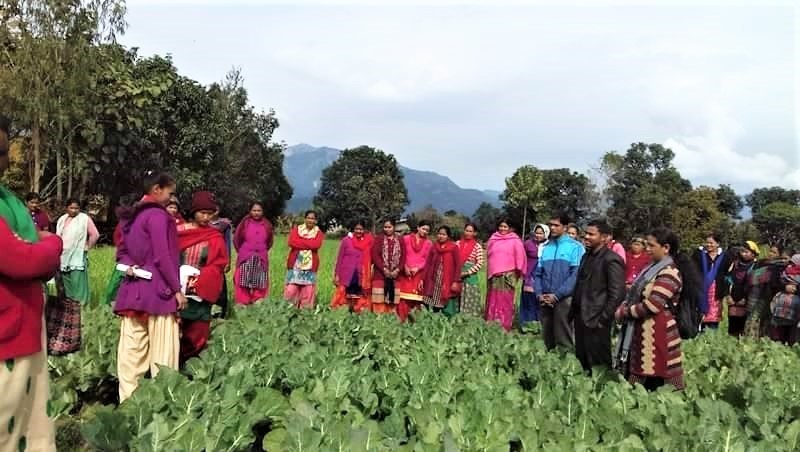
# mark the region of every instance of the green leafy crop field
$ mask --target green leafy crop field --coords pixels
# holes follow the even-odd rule
[[[651,394],[627,384],[613,373],[585,377],[573,356],[547,352],[537,336],[504,333],[500,328],[463,315],[450,320],[436,314],[420,313],[414,323],[400,324],[394,316],[356,315],[326,308],[332,292],[332,268],[338,243],[330,240],[323,248],[319,308],[300,312],[280,301],[286,246],[282,238],[271,253],[272,301],[235,311],[232,319],[214,322],[211,343],[199,358],[191,360],[180,373],[165,369],[156,379],[144,381],[129,402],[115,408],[118,322],[107,306],[92,305],[83,310],[83,350],[70,356],[50,359],[53,397],[52,410],[57,413],[59,450],[224,451],[264,450],[273,451],[362,451],[655,450],[750,451],[800,450],[799,348],[789,348],[766,341],[737,340],[715,332],[683,344],[687,389],[679,394],[663,390]],[[114,263],[111,248],[92,252],[90,269],[95,299],[100,296]]]

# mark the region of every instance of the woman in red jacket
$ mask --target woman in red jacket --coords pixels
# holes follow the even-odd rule
[[[37,231],[26,205],[5,187],[0,186],[0,247],[3,251],[0,260],[0,364],[0,384],[3,394],[0,405],[0,450],[56,451],[54,424],[47,414],[49,387],[43,312],[44,304],[44,282],[52,277],[59,268],[62,243],[59,237],[46,231]],[[8,124],[0,118],[0,176],[8,168]]]
[[[211,306],[219,300],[223,289],[223,281],[229,260],[223,235],[215,228],[210,225],[211,219],[218,209],[215,196],[206,190],[193,194],[189,221],[178,226],[178,238],[181,264],[196,268],[200,273],[187,284],[187,297],[188,303],[185,309],[180,312],[181,320],[180,363],[185,363],[188,359],[198,355],[206,346],[210,333]]]
[[[291,229],[288,241],[290,250],[287,262],[287,274],[284,298],[298,308],[313,308],[315,300],[317,280],[317,274],[319,267],[319,250],[323,244],[324,234],[316,225],[317,215],[315,211],[310,210],[305,213],[305,222]]]

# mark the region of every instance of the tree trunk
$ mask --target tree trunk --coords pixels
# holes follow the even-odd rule
[[[74,161],[72,149],[71,140],[66,142],[67,162],[67,197],[71,197],[73,195]]]
[[[524,241],[526,236],[527,235],[525,231],[528,229],[526,229],[527,223],[527,206],[524,207],[523,220],[522,231],[520,231],[520,236]]]
[[[32,172],[30,175],[30,190],[34,192],[39,192],[40,188],[39,182],[41,163],[41,131],[39,121],[38,119],[34,119],[31,131],[31,136],[33,155],[33,167]]]
[[[64,199],[63,194],[63,156],[61,150],[58,146],[54,146],[56,155],[56,195],[58,202],[63,202]],[[58,139],[59,143],[63,143],[63,122],[59,117],[58,135]]]

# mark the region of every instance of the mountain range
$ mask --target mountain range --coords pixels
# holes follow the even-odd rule
[[[401,165],[400,168],[403,174],[410,202],[407,208],[407,214],[431,205],[441,212],[452,210],[471,216],[482,202],[486,202],[499,206],[499,191],[462,188],[454,183],[451,179],[435,172],[412,169]],[[339,157],[341,150],[328,147],[316,147],[306,144],[299,144],[286,148],[283,170],[294,190],[293,197],[287,202],[287,211],[298,212],[310,207],[319,188],[322,171],[333,163]]]

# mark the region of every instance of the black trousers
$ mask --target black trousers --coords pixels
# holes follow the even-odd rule
[[[746,323],[746,316],[728,316],[728,331],[729,335],[734,336],[741,336],[744,331]]]
[[[601,366],[611,369],[612,365],[611,344],[611,325],[599,328],[591,328],[585,325],[579,313],[574,320],[576,355],[584,370],[591,372],[591,368]]]
[[[569,349],[573,348],[573,323],[569,318],[569,316],[572,300],[571,296],[560,300],[553,306],[540,306],[539,311],[539,319],[542,325],[542,334],[547,350],[553,350],[556,346]]]
[[[222,291],[218,300],[217,304],[221,309],[220,318],[226,318],[228,311],[228,306],[229,302],[228,291],[227,276],[223,274],[223,286]]]

